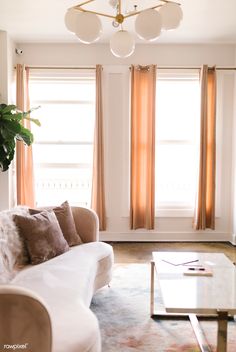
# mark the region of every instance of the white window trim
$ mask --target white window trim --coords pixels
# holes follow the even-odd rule
[[[157,208],[155,203],[155,217],[162,217],[164,218],[169,217],[173,218],[174,217],[183,217],[192,218],[194,214],[194,209],[191,204],[191,206],[189,206],[179,203],[175,206],[174,203],[168,204],[163,203]],[[162,71],[158,73],[157,79],[165,81],[171,80],[182,81],[190,81],[194,80],[199,79],[199,70],[179,70],[175,72],[171,71],[167,69]],[[191,140],[168,140],[162,139],[164,140],[156,140],[156,145],[176,144],[183,145],[191,145],[193,144]]]
[[[95,71],[91,69],[91,72],[87,70],[83,72],[73,69],[64,71],[63,69],[53,70],[49,70],[36,70],[32,71],[31,75],[30,80],[33,84],[37,83],[39,85],[46,82],[49,83],[61,83],[65,84],[70,83],[78,83],[76,82],[94,84],[95,80]],[[61,105],[59,104],[72,105],[74,104],[79,105],[95,105],[95,99],[91,100],[91,96],[89,96],[84,99],[72,99],[62,100],[53,99],[49,100],[45,99],[34,99],[34,105]],[[92,168],[92,163],[79,163],[73,162],[69,163],[35,162],[34,163],[36,168],[45,169],[43,168],[52,169],[56,168],[67,169],[85,169]],[[92,146],[94,141],[70,141],[64,140],[66,141],[35,141],[34,144],[39,146],[42,145],[56,145],[60,146],[67,145],[74,146],[72,145],[83,146]]]

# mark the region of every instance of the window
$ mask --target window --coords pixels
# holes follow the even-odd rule
[[[197,182],[198,160],[199,132],[199,125],[200,119],[199,115],[200,99],[199,73],[180,72],[174,73],[172,69],[172,72],[159,72],[157,77],[156,94],[156,157],[155,166],[156,170],[155,189],[155,198],[157,215],[181,215],[192,215],[195,201]]]
[[[67,200],[73,205],[90,206],[92,169],[93,143],[95,112],[95,72],[66,70],[31,70],[29,90],[30,92],[30,105],[34,107],[39,105],[42,107],[35,112],[41,123],[41,127],[32,126],[32,131],[34,135],[35,141],[33,145],[33,152],[35,175],[35,180],[36,202],[37,206],[46,205],[54,205]]]

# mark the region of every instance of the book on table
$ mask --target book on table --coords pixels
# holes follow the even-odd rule
[[[184,268],[183,274],[189,276],[212,276],[213,274],[211,267],[206,265],[185,265]]]

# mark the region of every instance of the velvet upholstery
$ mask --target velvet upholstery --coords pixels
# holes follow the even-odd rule
[[[64,237],[69,245],[70,246],[77,245],[82,243],[81,239],[78,233],[77,233],[73,217],[70,205],[69,205],[68,201],[63,202],[61,206],[53,207],[52,209],[55,214],[58,221]],[[39,213],[43,211],[43,209],[29,209],[29,212],[31,215]]]
[[[44,211],[37,214],[25,216],[19,215],[15,215],[13,218],[20,230],[21,235],[25,240],[27,249],[30,256],[30,260],[32,264],[38,264],[48,260],[69,250],[68,244],[63,236],[62,232],[55,214],[53,211]]]

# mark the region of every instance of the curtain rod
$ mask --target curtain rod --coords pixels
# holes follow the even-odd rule
[[[192,67],[188,66],[190,67],[184,66],[159,66],[161,67],[157,67],[157,69],[201,69],[201,67],[199,66]],[[236,67],[227,67],[219,66],[217,67],[216,65],[216,70],[236,70]],[[214,66],[209,66],[209,68],[213,68]]]
[[[70,69],[92,70],[97,68],[94,66],[89,67],[85,67],[79,66],[81,67],[76,66],[72,67],[66,66],[25,66],[26,68],[33,69]],[[201,67],[199,66],[188,66],[190,67],[184,66],[160,66],[156,68],[159,69],[199,69],[200,71]],[[236,67],[230,67],[218,66],[220,67],[216,67],[216,70],[236,70]],[[147,66],[145,65],[139,65],[142,66]],[[209,66],[210,68],[212,67],[210,66]],[[14,68],[16,68],[15,66]]]
[[[157,70],[168,69],[177,69],[175,70],[181,69],[179,70],[187,69],[194,70],[192,69],[199,70],[202,68],[199,66],[157,66]],[[236,67],[228,67],[218,66],[220,67],[216,67],[216,70],[236,70]],[[149,66],[147,65],[133,65],[136,66]],[[215,66],[209,66],[209,68],[213,68]]]
[[[90,70],[95,70],[96,68],[95,66],[87,67],[86,66],[84,67],[80,66],[82,67],[75,66],[71,67],[67,66],[27,66],[29,65],[26,66],[24,67],[32,70],[33,69],[64,69],[62,70],[69,69],[73,69]],[[14,68],[16,69],[16,65]]]

